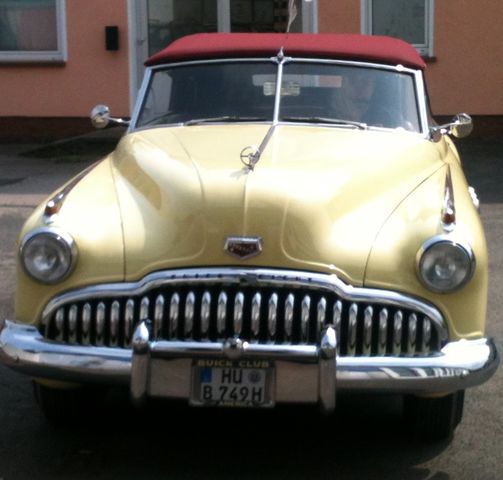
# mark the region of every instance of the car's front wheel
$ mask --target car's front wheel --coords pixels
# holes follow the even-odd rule
[[[449,439],[462,418],[464,401],[464,389],[442,397],[434,398],[430,398],[411,396],[404,397],[404,412],[407,428],[411,428],[417,435],[424,439],[435,440],[440,440]]]
[[[46,418],[53,424],[57,426],[72,425],[78,423],[82,424],[93,416],[103,403],[104,398],[106,393],[106,389],[96,386],[77,386],[74,388],[55,388],[33,381],[35,399]]]

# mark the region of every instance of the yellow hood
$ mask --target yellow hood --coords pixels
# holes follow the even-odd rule
[[[130,134],[123,138],[112,158],[124,233],[126,279],[136,279],[151,271],[166,268],[209,265],[253,265],[333,272],[354,284],[362,284],[369,252],[382,225],[404,199],[419,185],[443,165],[441,157],[433,144],[415,135],[406,133],[348,130],[338,128],[282,125],[277,127],[254,170],[246,170],[240,160],[240,153],[247,146],[259,146],[267,131],[268,125],[205,125],[154,129]],[[250,236],[263,238],[263,253],[247,260],[236,259],[223,250],[227,236]]]

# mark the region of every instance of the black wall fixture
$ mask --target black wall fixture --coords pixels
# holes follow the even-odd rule
[[[115,51],[119,50],[119,26],[105,26],[105,42],[106,50],[111,51]]]

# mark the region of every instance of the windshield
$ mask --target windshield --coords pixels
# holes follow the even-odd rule
[[[279,107],[276,119],[281,122],[324,123],[359,128],[374,128],[403,129],[414,132],[420,132],[420,125],[413,74],[389,69],[295,60],[284,63],[282,74]],[[245,122],[250,121],[273,122],[275,118],[275,100],[278,71],[277,61],[255,61],[205,62],[170,67],[153,70],[135,127],[170,124],[181,124],[190,125],[214,122]]]
[[[150,82],[140,114],[137,126],[188,122],[195,123],[207,119],[222,119],[226,121],[243,118],[247,119],[272,120],[274,108],[274,95],[264,94],[264,84],[259,80],[265,76],[275,78],[277,65],[272,62],[247,62],[233,63],[212,63],[173,67],[155,71]]]

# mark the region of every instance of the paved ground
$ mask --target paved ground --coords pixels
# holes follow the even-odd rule
[[[255,415],[251,413],[195,410],[160,402],[152,404],[150,412],[138,412],[128,406],[123,392],[115,392],[109,399],[103,414],[87,424],[74,429],[60,430],[51,427],[40,414],[33,400],[29,380],[0,365],[0,480],[47,479],[184,478],[255,479],[355,479],[434,480],[465,479],[500,480],[503,476],[503,404],[500,399],[503,386],[503,367],[489,383],[467,393],[464,420],[451,443],[424,444],[411,439],[400,423],[400,401],[393,397],[377,397],[370,403],[363,398],[353,397],[342,399],[334,419],[327,421],[308,408],[300,412],[287,409]],[[52,147],[44,150],[28,145],[0,145],[0,320],[13,316],[14,270],[14,246],[17,233],[29,212],[46,194],[93,161],[97,150],[105,151],[112,146],[104,141],[93,147],[91,155],[82,156],[82,145]],[[503,324],[499,311],[502,305],[503,263],[503,167],[503,140],[466,141],[460,145],[470,183],[477,188],[482,203],[481,214],[486,228],[491,259],[491,285],[488,322],[488,334],[503,339]]]

